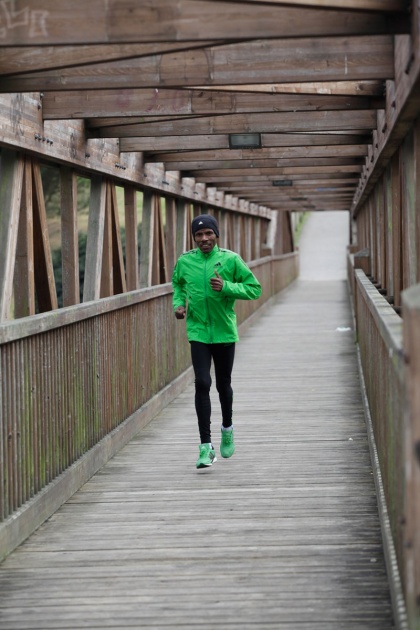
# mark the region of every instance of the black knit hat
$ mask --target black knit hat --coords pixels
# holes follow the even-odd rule
[[[198,230],[204,229],[208,228],[213,230],[217,237],[219,237],[219,229],[218,224],[215,218],[211,215],[207,214],[203,214],[198,216],[194,218],[191,225],[191,229],[193,237]]]

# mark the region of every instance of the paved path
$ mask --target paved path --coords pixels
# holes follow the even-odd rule
[[[194,468],[198,449],[192,385],[173,402],[0,567],[0,627],[4,630],[92,629],[267,630],[391,630],[393,624],[360,391],[346,285],[343,279],[299,281],[285,292],[238,344],[234,375],[237,452],[230,460],[219,459],[210,470],[199,472]],[[214,400],[214,443],[219,446],[218,403]]]

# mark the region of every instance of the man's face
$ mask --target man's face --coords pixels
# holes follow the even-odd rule
[[[212,229],[208,228],[204,228],[197,231],[194,236],[194,239],[199,249],[204,253],[210,253],[213,249],[216,244],[216,240],[217,238],[215,233]]]

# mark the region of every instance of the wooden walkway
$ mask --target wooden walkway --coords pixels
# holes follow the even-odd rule
[[[301,280],[284,293],[238,344],[234,378],[237,453],[229,461],[220,458],[210,471],[198,472],[195,468],[198,445],[192,385],[170,405],[0,567],[0,625],[1,629],[123,629],[127,628],[221,630],[391,630],[393,624],[358,375],[346,283],[342,281],[311,282]],[[219,413],[214,401],[214,443],[219,445]]]

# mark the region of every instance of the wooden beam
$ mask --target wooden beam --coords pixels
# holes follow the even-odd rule
[[[152,286],[153,260],[153,242],[155,230],[155,221],[156,217],[155,208],[155,194],[150,191],[145,191],[143,197],[142,229],[141,234],[140,261],[140,288],[144,288]]]
[[[207,135],[167,136],[153,136],[145,138],[121,138],[120,147],[121,152],[141,151],[154,155],[161,151],[203,150],[214,149],[229,149],[229,136],[225,134]],[[370,135],[332,134],[278,133],[262,134],[262,146],[267,148],[272,147],[312,146],[327,145],[331,146],[355,144],[368,144],[371,139]]]
[[[309,111],[303,116],[301,112],[283,112],[272,114],[244,114],[213,116],[166,121],[144,125],[120,125],[112,127],[89,129],[89,135],[93,138],[113,138],[159,136],[228,134],[245,132],[274,133],[298,132],[355,131],[362,133],[375,127],[377,119],[377,113],[373,110],[350,110],[344,115],[340,112],[323,112]]]
[[[14,319],[30,316],[35,314],[35,289],[34,266],[34,246],[33,223],[33,197],[32,174],[32,159],[27,156],[24,161],[24,174],[19,223],[18,237],[16,251],[16,261],[14,277]]]
[[[287,0],[287,4],[294,6],[303,6],[321,8],[344,9],[375,11],[375,10],[392,12],[399,11],[404,12],[407,7],[405,0]],[[246,0],[251,3],[260,3],[276,5],[277,4],[284,4],[285,0]],[[229,0],[232,2],[236,2],[241,5],[244,0]]]
[[[71,4],[64,0],[43,0],[42,6],[35,9],[26,6],[19,11],[14,9],[14,5],[4,4],[5,19],[2,26],[2,42],[4,46],[43,45],[125,43],[184,41],[207,39],[223,40],[251,38],[320,36],[408,32],[409,24],[408,15],[402,11],[394,15],[383,12],[346,10],[342,7],[338,10],[311,5],[299,6],[259,3],[241,3],[239,12],[237,3],[228,1],[188,0],[153,0],[153,4],[140,3],[136,0],[89,0],[73,0]]]
[[[183,50],[188,50],[213,45],[217,43],[210,40],[202,42],[184,42],[133,44],[115,44],[67,46],[4,46],[0,47],[0,76],[4,75],[24,73],[46,70],[57,70],[61,68],[80,66],[97,63],[103,63],[104,59],[111,61],[142,57]]]
[[[286,82],[392,79],[394,75],[394,38],[388,34],[345,38],[335,36],[322,39],[273,39],[268,46],[266,41],[255,41],[135,59],[63,69],[3,77],[2,90],[6,92],[19,92],[139,88],[186,87],[201,85],[225,85]],[[308,22],[308,15],[302,20]]]
[[[34,161],[32,165],[33,187],[34,194],[33,213],[34,239],[35,281],[36,293],[39,313],[57,309],[58,307],[57,297],[48,228],[44,195],[40,167],[38,162]]]
[[[360,96],[288,94],[271,94],[269,99],[265,94],[253,93],[239,93],[223,91],[167,89],[150,89],[138,89],[58,92],[47,92],[42,99],[42,115],[44,120],[78,118],[82,117],[92,119],[110,117],[115,117],[113,121],[99,120],[98,125],[144,122],[144,116],[200,115],[253,112],[269,112],[305,110],[327,110],[384,108],[386,102],[382,99]],[[129,119],[141,116],[141,120]]]
[[[355,96],[359,95],[368,96],[383,96],[384,92],[384,85],[382,81],[376,80],[364,80],[354,81],[345,80],[341,81],[336,81],[316,82],[310,81],[302,83],[298,82],[286,83],[271,83],[226,85],[214,86],[203,85],[191,87],[194,90],[210,90],[258,93],[275,94],[308,94],[342,95]]]
[[[236,150],[233,149],[190,151],[167,153],[158,153],[151,156],[147,154],[143,155],[145,163],[153,162],[164,163],[166,170],[172,170],[172,163],[178,163],[182,161],[188,169],[188,162],[216,161],[225,160],[229,161],[236,160],[283,159],[337,157],[341,158],[346,157],[362,157],[367,156],[368,150],[366,145],[355,145],[319,146],[286,147]]]
[[[79,263],[78,238],[77,209],[77,178],[73,169],[66,168],[62,168],[60,172],[61,182],[61,216],[62,238],[62,273],[63,281],[62,286],[63,306],[67,306],[78,304],[80,300]]]
[[[18,231],[24,169],[24,160],[18,153],[3,149],[1,155],[0,186],[0,206],[1,210],[0,217],[0,322],[7,320],[11,317],[11,307],[13,291],[13,280]]]
[[[86,249],[85,275],[84,279],[83,298],[84,302],[100,299],[102,261],[105,223],[106,187],[106,183],[102,177],[98,176],[93,176],[91,183],[91,188],[90,203],[88,225],[88,233]]]
[[[124,190],[125,214],[126,252],[126,261],[127,291],[135,290],[139,288],[138,265],[138,229],[137,206],[137,192],[135,188],[131,186],[127,186]]]

